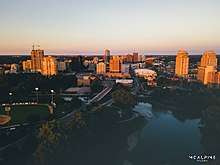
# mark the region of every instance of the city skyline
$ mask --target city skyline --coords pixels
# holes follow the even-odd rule
[[[33,2],[26,0],[13,0],[0,2],[0,14],[1,24],[0,55],[28,55],[30,51],[32,43],[40,44],[42,48],[46,50],[46,54],[66,55],[75,54],[103,54],[103,50],[107,48],[111,50],[112,54],[126,54],[136,51],[142,54],[167,54],[174,55],[181,47],[191,54],[201,54],[206,50],[213,50],[220,54],[220,33],[218,29],[220,28],[218,7],[220,2],[216,0],[204,1],[189,0],[178,2],[173,0],[169,0],[165,2],[161,0],[151,1],[138,0],[134,2],[130,0],[126,1],[120,0],[105,1],[95,0],[91,1],[85,0],[79,2],[75,0],[53,1],[50,0]]]

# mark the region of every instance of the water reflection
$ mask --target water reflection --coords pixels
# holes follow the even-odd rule
[[[156,109],[154,106],[152,107],[145,103],[140,103],[134,108],[142,113],[149,112],[153,113],[153,118],[140,118],[118,125],[112,129],[102,129],[99,131],[87,130],[75,138],[65,146],[61,147],[58,153],[48,165],[58,165],[62,164],[69,165],[75,164],[80,165],[142,165],[150,164],[155,165],[166,165],[170,164],[174,165],[189,164],[197,164],[197,162],[189,159],[188,156],[192,154],[201,154],[203,153],[214,154],[218,157],[220,149],[220,145],[219,141],[220,137],[219,130],[219,123],[213,122],[209,119],[214,115],[206,115],[203,117],[193,117],[190,115],[182,112],[170,110]]]
[[[132,151],[136,146],[138,143],[138,142],[139,137],[137,136],[141,134],[139,132],[136,132],[132,133],[132,134],[128,136],[127,140],[128,146],[128,151]]]

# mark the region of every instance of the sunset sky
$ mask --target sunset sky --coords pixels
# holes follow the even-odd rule
[[[47,54],[101,54],[105,48],[111,49],[112,53],[119,54],[129,53],[135,51],[146,54],[175,54],[178,49],[183,48],[187,50],[191,53],[200,53],[207,49],[211,49],[220,53],[220,0],[34,0],[0,0],[0,54],[14,54],[18,55],[23,54],[29,54],[32,43],[40,44]]]

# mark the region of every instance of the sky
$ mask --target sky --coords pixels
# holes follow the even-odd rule
[[[0,55],[13,54],[20,55],[29,54],[33,43],[41,46],[47,54],[102,54],[103,50],[107,48],[111,50],[112,54],[122,54],[131,53],[135,51],[145,54],[175,54],[178,49],[185,49],[192,54],[199,54],[207,50],[213,50],[220,54],[220,1],[218,0],[34,0],[0,0]]]

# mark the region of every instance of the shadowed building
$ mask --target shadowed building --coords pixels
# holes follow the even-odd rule
[[[104,59],[105,64],[109,64],[110,60],[110,50],[106,49],[105,48],[104,56],[103,61]]]
[[[134,52],[133,55],[133,63],[135,63],[139,62],[139,56],[137,52]]]
[[[184,50],[179,50],[176,57],[175,73],[177,76],[182,77],[187,77],[188,73],[189,63],[189,58],[188,53]]]

